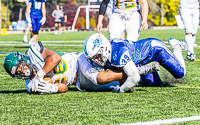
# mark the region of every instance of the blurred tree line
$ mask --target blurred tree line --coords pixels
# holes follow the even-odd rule
[[[179,14],[178,8],[179,10],[179,4],[180,0],[148,0],[149,6],[149,11],[148,20],[149,26],[171,26],[176,25],[175,15]],[[73,22],[76,12],[77,9],[79,5],[85,5],[89,2],[86,0],[47,0],[46,4],[47,16],[47,20],[44,26],[42,27],[53,27],[54,23],[53,18],[51,15],[54,9],[56,4],[62,5],[64,8],[64,10],[68,17],[68,20],[66,24],[67,26],[71,26]],[[1,0],[1,9],[2,27],[5,27],[5,23],[7,28],[11,23],[11,22],[21,20],[25,20],[25,16],[26,6],[24,2],[17,2],[17,0]],[[85,9],[81,9],[78,20],[77,21],[76,28],[83,28],[85,27],[84,22],[85,24]],[[90,14],[91,20],[90,25],[93,29],[96,25],[98,16],[98,12],[91,11]],[[105,23],[104,27],[108,26],[107,25],[107,20],[105,17],[104,23]]]

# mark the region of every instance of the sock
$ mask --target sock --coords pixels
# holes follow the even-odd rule
[[[175,45],[173,49],[173,52],[175,56],[179,61],[180,62],[184,69],[184,71],[186,71],[184,58],[183,58],[181,46],[179,45]]]
[[[196,40],[196,36],[194,35],[192,35],[193,41],[195,45]]]
[[[188,48],[188,54],[193,53],[194,53],[194,44],[192,35],[185,35],[185,40],[187,44]]]

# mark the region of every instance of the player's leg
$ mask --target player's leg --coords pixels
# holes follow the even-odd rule
[[[168,48],[162,41],[158,40],[153,40],[151,44],[152,48],[150,56],[148,58],[152,61],[156,61],[166,69],[176,78],[181,78],[185,75],[186,71],[185,64],[182,54],[182,50],[181,46],[180,41],[174,39],[171,41],[170,39],[169,42],[171,45],[173,50],[173,54]]]
[[[60,32],[61,26],[61,22],[59,22],[58,25],[58,35],[60,35],[60,34],[61,30]]]
[[[42,16],[37,16],[37,19],[35,20],[36,22],[36,29],[32,32],[34,32],[34,41],[32,42],[36,43],[38,38],[39,31],[41,26],[40,20],[42,19]]]
[[[23,38],[23,42],[28,42],[28,34],[32,26],[30,26],[28,25],[25,30],[25,33]]]
[[[32,36],[29,41],[29,46],[33,44],[32,43],[34,42],[34,35],[37,28],[36,19],[38,18],[31,15],[31,16],[32,29],[31,36]]]
[[[109,33],[110,39],[119,38],[120,38],[122,33],[124,32],[125,28],[124,22],[121,20],[119,14],[115,13],[113,13],[110,18],[109,23],[109,25],[108,30],[109,28]]]
[[[158,72],[152,72],[154,73],[150,73],[145,75],[141,75],[141,78],[142,82],[141,83],[147,86],[159,86],[163,83],[162,82],[159,76]]]
[[[141,21],[141,17],[140,13],[136,11],[137,12],[133,12],[130,20],[128,22],[127,20],[126,27],[127,39],[133,41],[137,41],[139,37],[140,33]]]
[[[30,32],[32,25],[31,23],[28,23],[28,25],[25,30],[25,33],[23,38],[23,42],[28,42],[28,33]],[[27,18],[27,16],[25,12],[25,17]],[[27,19],[26,19],[26,20],[27,20]]]
[[[192,22],[193,26],[193,30],[192,34],[194,45],[195,47],[196,37],[197,36],[195,36],[198,30],[199,22],[199,9],[193,9]]]
[[[180,11],[181,18],[183,22],[185,29],[186,34],[185,36],[185,40],[187,44],[188,48],[188,52],[186,58],[192,61],[195,60],[194,49],[194,44],[192,35],[193,29],[192,12],[191,10],[193,9],[185,9],[181,8]]]
[[[54,23],[55,29],[55,35],[59,34],[58,33],[58,23],[56,22]]]

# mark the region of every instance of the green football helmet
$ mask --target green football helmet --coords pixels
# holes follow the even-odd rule
[[[7,73],[14,78],[23,79],[30,79],[32,78],[33,70],[32,65],[31,67],[30,59],[24,54],[18,52],[14,52],[10,54],[5,57],[4,62],[4,67]],[[25,63],[29,69],[24,72],[26,73],[21,73],[19,74],[16,72],[18,67],[21,65],[22,62],[25,66]]]

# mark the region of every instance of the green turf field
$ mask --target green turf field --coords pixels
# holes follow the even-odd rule
[[[162,119],[162,120],[167,119],[180,118],[200,115],[200,101],[199,97],[200,89],[200,49],[195,47],[195,52],[197,57],[197,61],[191,62],[185,59],[186,52],[183,52],[186,64],[187,72],[185,78],[178,80],[174,79],[165,69],[161,68],[160,74],[164,84],[160,87],[147,87],[139,86],[135,87],[136,92],[130,93],[123,93],[101,92],[80,92],[74,87],[70,87],[66,93],[60,94],[38,95],[31,95],[26,92],[25,84],[23,80],[13,79],[7,75],[3,67],[3,61],[6,54],[14,51],[25,52],[28,48],[28,43],[22,43],[23,34],[10,34],[7,36],[0,36],[0,78],[0,124],[57,124],[81,124],[85,125],[92,124],[115,124],[132,123],[152,121]],[[89,35],[97,32],[68,32],[57,36],[52,33],[41,33],[38,40],[41,40],[45,48],[60,51],[73,52],[71,51],[82,52],[83,42]],[[171,36],[184,41],[184,30],[149,30],[141,32],[140,39],[151,37],[156,37],[166,42]],[[200,124],[199,119],[194,121],[174,123],[177,125],[182,124]],[[196,36],[198,45],[200,45],[200,31]],[[108,39],[108,33],[104,32],[104,33]]]

